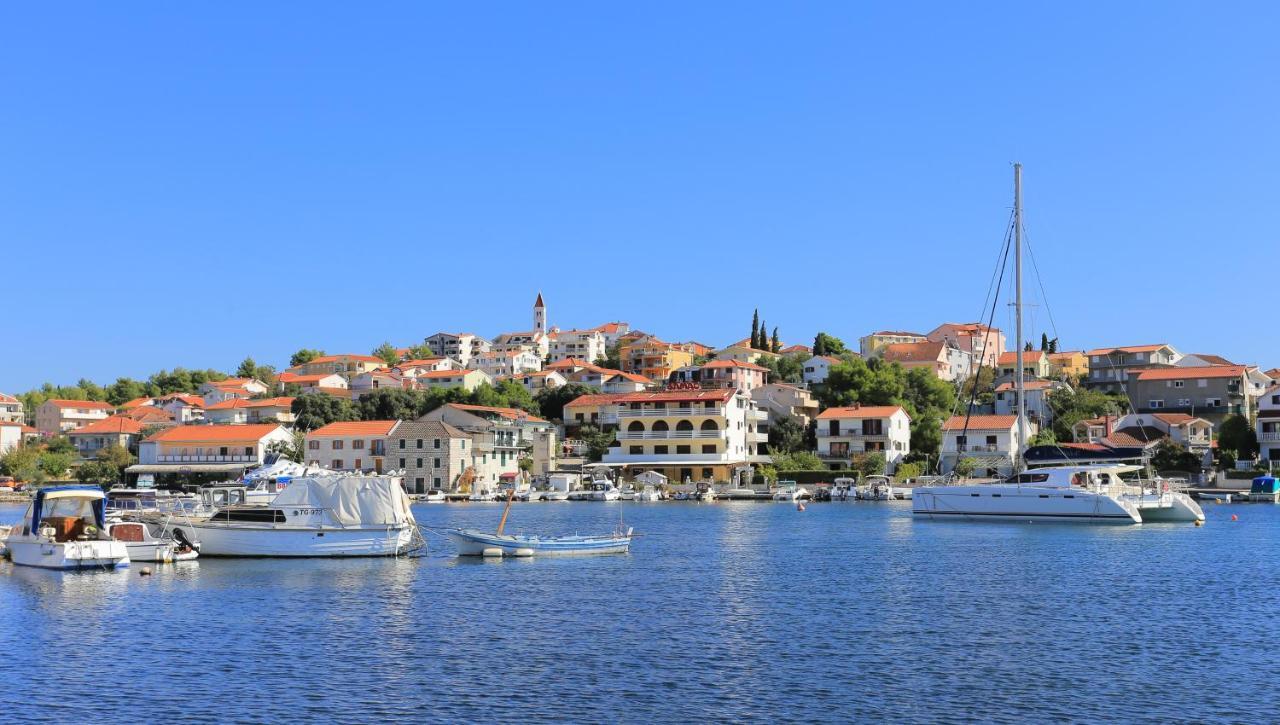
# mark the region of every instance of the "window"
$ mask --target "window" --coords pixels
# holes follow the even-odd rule
[[[702,447],[702,453],[707,454],[712,454],[716,453],[716,446],[713,444],[703,444]]]
[[[320,448],[320,444],[319,440],[315,439],[308,441],[308,450],[317,450]]]
[[[334,440],[331,444],[332,450],[342,450],[344,447],[344,441],[340,440]]]
[[[1174,388],[1181,388],[1185,386],[1185,381],[1181,380],[1173,380],[1172,384]]]
[[[362,463],[361,459],[358,458],[353,460],[353,468],[356,469],[361,469],[362,467]]]
[[[713,477],[713,473],[711,468],[702,468],[702,478],[709,479]]]
[[[421,449],[423,448],[423,439],[417,439],[416,442],[416,448]]]
[[[1189,407],[1191,404],[1191,400],[1187,398],[1178,399],[1177,404],[1180,407]]]
[[[441,443],[440,439],[436,438],[437,439],[433,439],[433,447],[436,449],[440,449],[441,445]]]
[[[1213,407],[1223,407],[1222,399],[1218,398],[1210,398],[1206,399],[1206,405]]]
[[[399,442],[399,448],[403,451],[406,447],[406,439],[399,439],[398,444]]]
[[[1201,379],[1197,380],[1197,387],[1201,387],[1202,388],[1207,387],[1207,380],[1205,379]]]
[[[829,430],[828,432],[830,436],[840,436],[840,422],[837,420],[829,420]]]
[[[407,468],[406,467],[406,459],[404,458],[399,458],[398,461],[398,468],[403,469]]]
[[[362,439],[352,440],[352,449],[364,449],[364,445],[365,441]]]
[[[1154,409],[1163,408],[1164,406],[1164,401],[1161,399],[1153,399],[1149,401],[1149,407]]]
[[[629,446],[629,453],[633,455],[639,455],[643,453],[643,446]]]
[[[331,466],[335,469],[339,469],[343,468],[343,461],[340,459],[334,459]]]
[[[986,445],[993,446],[997,444],[997,435],[987,435],[986,438]]]
[[[418,478],[415,478],[415,483],[416,485],[419,489],[420,490],[424,482],[424,478],[420,477],[416,477]]]
[[[669,450],[669,445],[658,445],[654,447],[654,451],[655,455],[667,455]]]
[[[676,455],[689,454],[691,451],[691,447],[688,445],[677,445],[676,450]]]
[[[416,467],[418,468],[422,468],[423,466],[423,459],[421,458],[417,458],[416,461]]]
[[[434,477],[433,480],[433,487],[438,488],[440,488],[441,484],[441,478],[439,477]]]
[[[437,457],[438,458],[434,458],[433,463],[433,467],[436,468],[440,468],[441,466],[441,459]]]

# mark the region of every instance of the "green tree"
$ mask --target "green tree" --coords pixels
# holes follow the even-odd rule
[[[49,453],[73,455],[77,453],[77,449],[67,436],[58,436],[47,440],[45,447],[45,451]]]
[[[295,428],[304,431],[310,431],[333,422],[353,421],[359,418],[355,407],[350,400],[335,397],[321,393],[308,393],[294,399],[290,409],[295,416]]]
[[[382,388],[363,395],[356,406],[355,412],[361,420],[412,420],[423,414],[421,410],[423,394],[417,392],[395,388]],[[313,397],[304,394],[303,398]],[[297,406],[297,398],[294,405]]]
[[[373,350],[371,354],[382,359],[388,366],[392,366],[399,362],[400,357],[395,347],[389,341],[385,341]]]
[[[953,470],[956,475],[962,478],[967,478],[973,474],[977,467],[977,460],[970,457],[966,457],[958,460]]]
[[[898,464],[894,476],[897,480],[906,480],[916,478],[924,474],[924,465],[920,462],[903,462]]]
[[[1057,442],[1057,438],[1052,428],[1045,427],[1041,429],[1029,442],[1029,446],[1050,445],[1055,445]]]
[[[289,363],[290,367],[296,367],[304,364],[318,357],[323,357],[326,353],[322,350],[302,348],[295,352],[291,357]]]
[[[768,335],[766,326],[766,322],[762,319],[760,325],[758,344],[752,346],[756,349],[763,350],[768,350]]]
[[[412,346],[408,350],[408,359],[414,360],[425,359],[429,359],[437,356],[425,342],[421,344]]]
[[[796,451],[772,456],[775,469],[780,472],[819,470],[826,468],[815,453],[807,451]]]
[[[886,468],[886,462],[884,454],[878,451],[855,454],[852,458],[852,469],[858,471],[862,478],[873,475],[884,475]]]
[[[74,474],[77,481],[84,483],[89,483],[108,487],[118,481],[118,471],[109,465],[96,461],[89,461],[78,467]]]
[[[551,388],[543,388],[533,397],[538,406],[538,414],[543,418],[550,421],[563,422],[564,406],[568,403],[584,395],[594,394],[598,392],[593,388],[580,383],[569,383],[562,386]]]
[[[1049,341],[1047,337],[1047,333],[1042,332],[1041,340],[1039,348],[1041,352],[1049,352]]]
[[[1173,440],[1166,438],[1158,443],[1153,452],[1150,461],[1151,468],[1158,472],[1171,471],[1198,473],[1201,469],[1201,458]]]
[[[987,366],[979,366],[975,373],[964,379],[960,384],[958,392],[961,401],[966,407],[971,399],[978,404],[990,404],[994,399],[994,389],[995,369]],[[975,399],[974,394],[975,388],[977,394]]]
[[[789,416],[770,421],[768,436],[768,449],[771,454],[788,454],[807,449],[806,442],[806,428],[794,418]]]
[[[1050,391],[1046,399],[1048,405],[1054,413],[1053,431],[1057,440],[1068,441],[1073,439],[1073,428],[1079,421],[1108,415],[1117,416],[1123,413],[1126,407],[1121,398],[1114,397],[1101,392],[1084,389],[1063,388]]]
[[[35,447],[20,447],[12,449],[0,457],[0,474],[11,476],[19,481],[35,481],[39,477],[43,477],[40,467],[40,453]]]
[[[1244,416],[1237,414],[1231,414],[1226,417],[1219,427],[1218,441],[1220,450],[1225,450],[1234,453],[1237,459],[1246,459],[1251,458],[1258,452],[1258,445],[1255,431]]]
[[[840,339],[828,334],[824,332],[819,332],[815,338],[813,346],[813,355],[823,355],[838,356],[848,351],[845,345]]]
[[[802,353],[792,353],[775,357],[763,357],[756,363],[769,369],[769,382],[779,382],[793,384],[799,384],[803,382],[803,364],[808,356]]]
[[[255,378],[257,371],[257,365],[252,357],[246,357],[239,365],[235,373],[235,377],[246,378]]]
[[[305,432],[295,429],[292,433],[290,440],[286,441],[274,441],[267,446],[266,450],[267,454],[277,454],[297,463],[306,463]]]
[[[589,424],[579,427],[576,437],[587,445],[587,459],[592,462],[599,462],[607,452],[610,446],[616,441],[615,433],[603,431],[593,425]]]
[[[606,347],[605,353],[604,357],[596,360],[593,364],[609,369],[621,369],[621,357],[620,355],[621,343],[615,343]]]
[[[74,459],[73,454],[62,452],[53,452],[46,450],[39,455],[39,469],[49,478],[56,479],[60,479],[65,476]]]
[[[106,400],[117,407],[127,402],[147,395],[146,386],[142,383],[127,377],[119,377],[116,381],[105,388]]]
[[[750,347],[754,349],[759,348],[760,344],[760,324],[758,308],[754,310],[752,320],[750,342]]]
[[[942,432],[943,414],[936,410],[928,410],[919,414],[912,420],[910,435],[910,446],[913,455],[928,457],[936,461],[940,453],[943,437]]]
[[[774,326],[772,333],[772,336],[770,344],[770,351],[776,353],[780,353],[782,348],[779,336],[778,327]]]

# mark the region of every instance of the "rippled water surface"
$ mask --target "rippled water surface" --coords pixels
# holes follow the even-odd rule
[[[449,543],[433,538],[426,558],[393,560],[206,560],[156,567],[156,572],[62,574],[0,564],[0,646],[7,655],[0,679],[0,712],[13,721],[213,722],[310,721],[656,721],[1043,720],[1277,721],[1277,624],[1280,506],[1224,505],[1207,508],[1208,524],[1111,527],[916,522],[907,504],[815,503],[802,513],[783,503],[545,503],[516,505],[509,528],[558,533],[612,530],[620,512],[642,534],[629,555],[576,559],[485,561],[455,559]],[[416,505],[418,520],[428,526],[496,526],[499,504]],[[13,521],[21,510],[5,507],[0,520]]]

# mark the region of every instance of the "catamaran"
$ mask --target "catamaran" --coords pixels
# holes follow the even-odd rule
[[[1126,483],[1120,474],[1137,471],[1141,467],[1116,465],[1066,466],[1021,470],[1028,430],[1025,396],[1025,368],[1023,360],[1022,233],[1021,164],[1014,164],[1014,207],[1012,223],[1012,245],[1015,251],[1015,343],[1016,357],[1015,381],[1018,439],[1014,458],[1015,474],[1003,482],[929,485],[915,488],[913,492],[913,514],[920,519],[943,520],[1065,521],[1097,523],[1138,524],[1147,521],[1203,521],[1203,511],[1186,493],[1172,489],[1168,482],[1156,481],[1149,485]]]

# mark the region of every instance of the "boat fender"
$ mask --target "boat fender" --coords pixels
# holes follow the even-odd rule
[[[1198,518],[1195,522],[1195,526],[1199,527],[1204,525],[1204,521],[1199,519]]]
[[[153,573],[150,567],[144,567],[140,569],[139,574],[141,576],[149,576]]]
[[[533,549],[529,548],[520,548],[514,550],[513,554],[517,557],[532,557],[534,553]]]
[[[1233,521],[1238,521],[1238,516],[1234,514],[1233,513],[1230,520]]]
[[[503,554],[503,549],[496,547],[487,547],[482,550],[482,557],[501,557]]]

